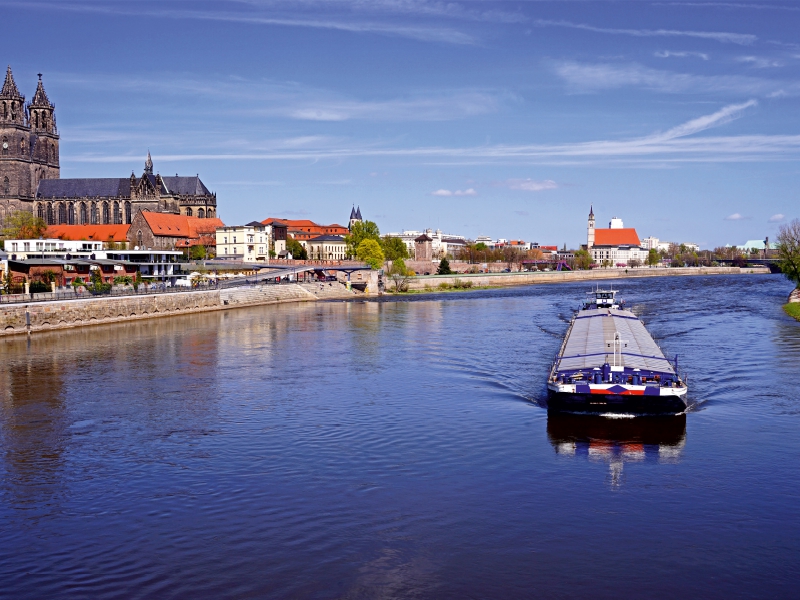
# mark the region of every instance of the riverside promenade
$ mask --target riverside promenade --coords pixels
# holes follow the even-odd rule
[[[245,286],[234,288],[123,296],[105,296],[0,305],[0,337],[127,321],[251,306],[313,301],[324,299],[346,299],[362,294],[346,289],[344,285],[337,283],[323,284],[287,284]]]
[[[768,267],[686,267],[684,268],[616,268],[575,271],[528,272],[472,274],[416,276],[409,280],[408,289],[418,291],[433,291],[442,283],[451,285],[457,280],[464,282],[471,282],[473,287],[499,287],[567,282],[624,279],[633,278],[673,276],[722,275],[755,274],[770,274]],[[390,280],[386,287],[393,287]]]

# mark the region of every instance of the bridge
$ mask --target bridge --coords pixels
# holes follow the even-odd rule
[[[770,270],[771,273],[782,273],[778,259],[771,258],[767,259],[761,258],[759,259],[744,259],[745,265],[760,266],[767,266]],[[742,259],[717,259],[715,261],[721,265],[730,266],[736,266],[742,263]]]
[[[258,284],[277,283],[281,280],[287,280],[293,276],[297,279],[301,274],[314,273],[318,276],[330,271],[338,271],[346,273],[349,282],[351,273],[358,271],[370,271],[371,267],[358,263],[351,264],[331,265],[318,264],[285,266],[281,265],[257,266],[261,269],[254,275],[217,280],[217,287],[221,289]]]

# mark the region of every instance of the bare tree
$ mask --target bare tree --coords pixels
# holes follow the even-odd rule
[[[793,221],[780,227],[777,239],[777,251],[781,269],[788,279],[795,283],[797,287],[800,287],[800,220],[794,219]]]

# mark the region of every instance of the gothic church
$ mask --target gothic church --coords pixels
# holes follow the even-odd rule
[[[40,74],[37,88],[32,101],[26,104],[15,83],[9,66],[0,95],[0,199],[0,226],[14,210],[27,210],[42,218],[49,224],[130,224],[138,211],[162,212],[204,218],[216,218],[216,194],[210,192],[197,176],[163,176],[153,173],[153,164],[149,152],[141,178],[133,174],[128,178],[101,178],[61,179],[59,163],[59,137],[56,125],[55,110],[44,89]]]

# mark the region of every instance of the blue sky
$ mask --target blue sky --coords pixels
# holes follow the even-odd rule
[[[430,227],[473,237],[483,235],[574,246],[585,242],[586,216],[591,203],[601,225],[616,215],[643,235],[713,246],[773,236],[779,224],[800,216],[798,182],[800,171],[800,2],[446,2],[419,0],[246,0],[230,2],[72,0],[0,2],[4,17],[4,55],[23,94],[31,99],[38,71],[54,104],[61,137],[62,177],[123,176],[141,172],[148,148],[161,174],[198,174],[218,196],[220,217],[229,225],[276,215],[344,223],[354,203],[385,232]]]

